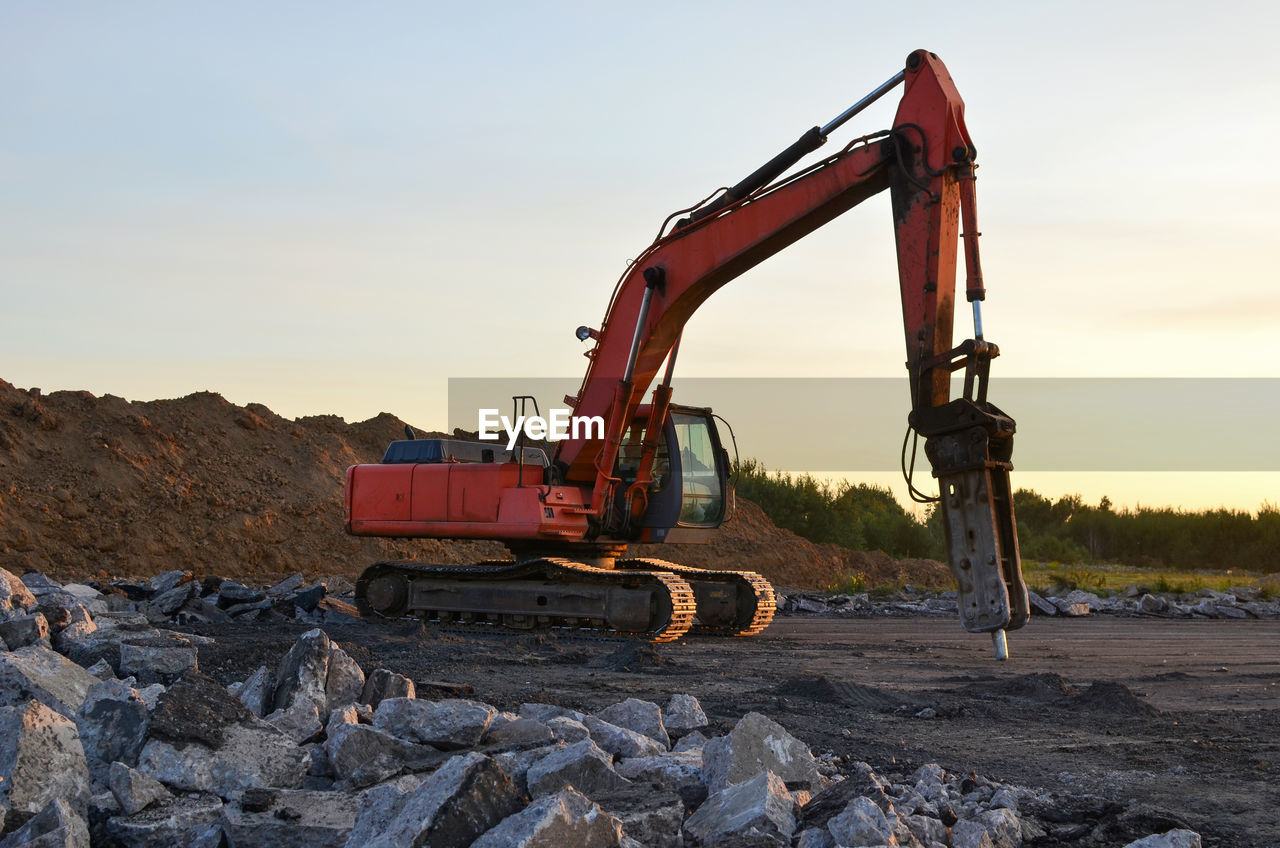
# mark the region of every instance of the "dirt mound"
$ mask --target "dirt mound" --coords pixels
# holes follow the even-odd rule
[[[1061,676],[1052,672],[1042,672],[1007,678],[992,684],[981,684],[971,688],[976,693],[988,693],[1045,702],[1056,702],[1071,695],[1073,690]]]
[[[1145,718],[1160,716],[1162,712],[1138,696],[1124,684],[1114,681],[1095,681],[1087,689],[1075,696],[1072,700],[1076,707],[1090,711]]]
[[[370,562],[382,559],[413,559],[450,564],[508,557],[498,543],[355,538],[343,532],[342,485],[346,466],[379,460],[388,442],[403,437],[405,422],[388,413],[352,424],[332,415],[285,419],[259,403],[240,407],[209,391],[176,399],[138,402],[84,392],[21,390],[0,379],[0,565],[16,573],[35,568],[63,580],[93,576],[148,576],[173,567],[264,584],[299,570],[309,576],[355,576]],[[772,524],[756,505],[739,499],[736,516],[708,545],[640,546],[635,555],[663,557],[696,566],[760,571],[779,586],[826,589],[850,574],[861,573],[871,582],[947,583],[946,568],[929,560],[897,561],[880,552],[856,553],[831,545],[816,545]]]
[[[590,667],[629,673],[652,670],[656,668],[675,664],[672,660],[660,653],[651,643],[631,639],[610,653],[591,660],[586,664]]]

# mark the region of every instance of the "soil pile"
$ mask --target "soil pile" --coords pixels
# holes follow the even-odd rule
[[[499,543],[355,538],[343,532],[342,485],[346,466],[379,460],[388,442],[403,437],[404,422],[388,413],[351,425],[335,415],[287,420],[261,405],[234,406],[216,393],[202,392],[177,399],[139,402],[81,392],[21,390],[0,379],[0,564],[16,574],[34,568],[64,580],[102,573],[112,576],[147,576],[172,568],[262,582],[290,573],[355,576],[373,560],[398,558],[456,564],[508,556]],[[783,587],[826,588],[850,573],[863,573],[870,582],[942,582],[946,569],[930,560],[896,561],[882,553],[856,553],[831,545],[815,545],[773,525],[756,505],[739,500],[736,518],[708,545],[644,546],[638,555],[657,556],[696,566],[756,570]]]

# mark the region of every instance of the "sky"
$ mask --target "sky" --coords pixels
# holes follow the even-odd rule
[[[1004,352],[993,366],[992,400],[1002,378],[1280,378],[1280,287],[1275,263],[1277,172],[1265,164],[1280,127],[1280,71],[1271,54],[1280,11],[1266,3],[946,3],[798,2],[572,3],[11,3],[0,6],[0,377],[22,388],[80,389],[145,401],[213,389],[235,403],[260,402],[289,417],[332,412],[357,421],[387,410],[424,428],[445,422],[448,378],[576,378],[585,365],[573,328],[599,322],[614,282],[670,213],[747,174],[813,125],[824,123],[899,69],[909,51],[924,46],[944,59],[966,103],[966,120],[978,149],[986,333]],[[875,197],[718,292],[687,325],[678,372],[695,378],[906,377],[888,197]],[[1280,500],[1280,472],[1015,472],[1015,485],[1125,504],[1254,507]],[[829,147],[891,123],[895,93],[840,130]],[[1227,439],[1274,439],[1273,433],[1242,432],[1224,420]],[[739,444],[744,453],[769,461],[769,444]]]

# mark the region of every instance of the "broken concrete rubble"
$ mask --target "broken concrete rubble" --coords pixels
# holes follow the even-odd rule
[[[728,735],[710,740],[703,747],[704,781],[712,795],[730,785],[750,780],[765,771],[771,772],[787,783],[816,789],[822,786],[817,764],[807,746],[774,721],[761,714],[752,712],[745,715]]]
[[[100,682],[80,666],[57,653],[40,645],[28,645],[17,650],[0,653],[0,706],[18,704],[32,697],[68,718],[73,718],[85,699],[90,688]]]
[[[616,726],[647,736],[660,744],[663,750],[670,749],[671,739],[665,726],[662,710],[657,704],[634,698],[629,698],[595,713],[597,718]]]
[[[566,786],[571,785],[590,795],[598,792],[618,790],[629,783],[614,770],[611,756],[602,750],[592,740],[585,740],[555,750],[528,767],[526,777],[529,793],[535,797],[556,793]]]
[[[170,798],[171,794],[159,781],[120,762],[114,762],[110,765],[107,780],[109,789],[125,815],[132,815],[146,808],[150,804]]]
[[[611,848],[620,844],[622,837],[622,824],[618,819],[601,810],[591,799],[569,786],[557,793],[540,798],[518,813],[508,817],[473,843],[473,848],[564,848],[568,846],[582,846],[586,848]]]
[[[789,844],[796,827],[794,812],[795,805],[785,783],[777,774],[767,770],[744,782],[729,785],[723,789],[710,795],[707,800],[684,824],[684,833],[700,845],[713,845],[727,837],[735,835],[762,835]]]
[[[385,669],[376,669],[367,676],[362,692],[358,700],[375,708],[384,700],[390,698],[416,698],[416,690],[413,681],[408,678]]]
[[[91,791],[88,766],[75,724],[72,720],[36,700],[30,700],[22,704],[0,707],[0,798],[10,814],[35,815],[56,799],[64,800],[79,814],[84,814]]]
[[[456,750],[477,746],[497,711],[492,706],[467,699],[450,699],[433,701],[405,698],[391,698],[382,700],[374,714],[374,726],[401,738],[430,745],[444,750]]]

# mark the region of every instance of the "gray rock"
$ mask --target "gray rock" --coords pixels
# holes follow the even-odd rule
[[[709,722],[697,698],[688,694],[677,694],[672,696],[667,705],[663,717],[664,726],[671,735],[683,736],[690,732],[706,727]]]
[[[1060,613],[1065,616],[1072,617],[1081,617],[1089,615],[1091,610],[1089,604],[1079,603],[1068,603],[1064,600],[1056,599],[1055,603]]]
[[[48,593],[61,590],[61,584],[53,580],[44,574],[36,571],[28,571],[21,575],[20,582],[26,586],[37,598]]]
[[[83,702],[90,688],[100,681],[79,665],[40,645],[29,645],[14,651],[0,653],[0,706],[20,704],[30,698],[34,698],[54,710],[69,718],[73,718]]]
[[[0,619],[5,618],[7,614],[20,615],[24,613],[37,605],[36,597],[22,579],[7,570],[0,568]]]
[[[444,760],[448,756],[429,746],[412,743],[367,725],[344,725],[337,726],[324,744],[333,773],[340,780],[354,787],[370,786],[406,770],[427,768]]]
[[[981,822],[969,819],[959,821],[951,828],[952,836],[951,848],[994,848],[986,826]]]
[[[198,649],[193,645],[172,641],[165,644],[139,644],[132,642],[120,643],[120,673],[133,676],[142,684],[162,683],[166,685],[176,680],[190,670],[198,669]]]
[[[192,671],[162,693],[152,714],[150,736],[172,742],[181,747],[188,741],[198,741],[212,750],[222,746],[228,727],[255,719],[244,705],[214,681],[197,671]],[[145,698],[147,693],[140,691],[139,695]]]
[[[698,844],[710,845],[734,836],[757,834],[774,838],[788,845],[796,828],[794,802],[783,780],[771,771],[765,771],[744,782],[733,784],[714,794],[684,823],[683,832]]]
[[[1226,618],[1239,619],[1249,618],[1249,614],[1246,610],[1233,605],[1217,604],[1215,607],[1220,617]]]
[[[1174,829],[1158,835],[1151,835],[1127,844],[1124,848],[1201,848],[1201,838],[1199,834],[1193,831],[1185,829]]]
[[[125,815],[132,815],[144,809],[152,803],[169,799],[172,795],[162,784],[149,776],[130,767],[121,762],[114,762],[110,765],[107,783],[114,798]]]
[[[366,683],[365,674],[360,667],[337,643],[333,643],[330,653],[328,671],[325,682],[326,712],[360,701]]]
[[[164,616],[172,616],[176,613],[196,594],[197,584],[193,582],[186,582],[160,593],[153,597],[148,605],[150,610],[157,611]]]
[[[265,599],[265,592],[259,589],[249,587],[234,581],[226,580],[219,586],[217,606],[227,611],[232,607],[243,604],[255,604]]]
[[[104,660],[100,660],[85,669],[87,672],[100,680],[104,680],[115,679],[114,669]]]
[[[947,829],[937,817],[918,814],[914,814],[903,817],[903,821],[911,833],[919,843],[927,846],[936,843],[945,844],[947,840]]]
[[[190,581],[192,577],[191,571],[171,570],[154,576],[149,582],[150,587],[154,594],[158,595],[171,590],[180,584]]]
[[[1055,604],[1033,592],[1029,590],[1028,595],[1031,612],[1042,614],[1048,616],[1054,616],[1058,614],[1058,609]]]
[[[261,666],[241,685],[234,695],[256,716],[263,717],[271,711],[270,706],[274,701],[274,694],[276,686],[274,674],[265,666]]]
[[[206,794],[176,796],[152,805],[133,815],[112,817],[107,823],[107,834],[128,848],[194,848],[201,845],[206,845],[210,828],[220,817],[223,802],[215,796]]]
[[[519,709],[518,713],[521,717],[534,719],[546,722],[558,717],[567,717],[580,723],[585,719],[585,714],[574,710],[550,704],[536,703],[523,703]]]
[[[829,820],[827,826],[836,842],[842,845],[871,845],[892,844],[896,841],[893,834],[893,828],[881,807],[869,798],[859,797],[851,800],[843,811]]]
[[[663,721],[663,715],[661,707],[654,703],[633,698],[629,698],[595,713],[598,718],[613,725],[630,730],[648,737],[659,743],[665,751],[671,747],[671,740]]]
[[[0,708],[0,792],[5,793],[4,805],[8,810],[33,815],[40,813],[53,799],[62,798],[79,814],[85,812],[91,792],[88,766],[74,722],[38,701],[32,700],[21,705]]]
[[[588,739],[558,749],[534,763],[528,768],[526,777],[529,793],[535,797],[556,793],[566,786],[571,785],[590,795],[603,791],[612,791],[626,786],[628,782],[614,771],[611,757]]]
[[[1169,607],[1169,603],[1165,598],[1148,594],[1143,594],[1138,600],[1136,605],[1137,611],[1147,614],[1157,614],[1166,612]]]
[[[394,698],[416,698],[415,686],[412,680],[408,678],[385,669],[375,669],[366,679],[359,701],[375,708],[385,699]]]
[[[304,585],[305,579],[301,573],[296,573],[267,589],[267,595],[271,597],[282,598],[290,595],[295,592]]]
[[[137,689],[139,695],[147,706],[149,712],[154,712],[158,705],[159,699],[165,692],[165,687],[161,684],[157,683]]]
[[[277,684],[274,696],[272,709],[286,709],[299,700],[306,700],[315,704],[318,710],[323,710],[327,700],[326,687],[331,649],[331,641],[325,632],[317,628],[303,633],[282,659],[276,671]]]
[[[254,799],[258,803],[228,804],[222,808],[221,827],[226,836],[229,848],[259,848],[264,845],[273,848],[343,848],[355,823],[360,803],[360,797],[349,793],[300,790],[269,791]]]
[[[75,719],[80,739],[85,752],[94,784],[100,786],[106,782],[107,770],[115,762],[130,766],[136,765],[151,721],[147,707],[136,690],[122,681],[111,679],[98,683],[90,689]]]
[[[649,737],[630,729],[618,726],[594,716],[587,716],[583,723],[591,734],[592,740],[604,750],[614,756],[627,757],[642,757],[658,755],[667,752],[668,746],[658,742]]]
[[[315,583],[301,588],[290,597],[292,601],[298,609],[305,613],[309,613],[315,610],[321,599],[325,596],[326,590],[323,584]]]
[[[1020,819],[1014,811],[1004,808],[983,810],[974,818],[985,827],[989,838],[994,848],[1019,848],[1022,844],[1022,831]]]
[[[368,848],[410,848],[423,845],[464,848],[475,843],[478,837],[521,809],[528,800],[493,760],[475,752],[453,757],[419,785],[404,801],[398,814],[367,844]]]
[[[180,748],[165,740],[154,738],[147,742],[139,758],[139,769],[171,788],[189,792],[210,792],[229,799],[238,791],[248,787],[296,788],[302,785],[310,764],[310,756],[287,737],[261,720],[249,716],[246,723],[230,725],[224,729],[222,743],[216,750],[196,741],[188,741]]]
[[[406,775],[369,788],[357,795],[359,802],[356,819],[346,844],[352,848],[364,848],[378,835],[385,832],[390,823],[398,816],[404,805],[425,779],[417,775]]]
[[[729,785],[746,781],[765,771],[771,772],[787,783],[815,788],[821,785],[816,762],[805,744],[789,733],[780,725],[761,714],[752,712],[745,715],[728,735],[710,740],[703,746],[703,777],[710,793],[714,794]]]
[[[48,645],[50,630],[47,620],[43,614],[38,611],[30,614],[19,614],[5,621],[0,621],[0,637],[7,646],[7,650],[15,650],[29,645],[38,644]]]
[[[557,743],[537,748],[530,748],[522,750],[513,750],[492,754],[492,758],[511,778],[521,792],[529,794],[527,776],[529,768],[535,763],[555,752],[563,749],[564,745]]]
[[[302,744],[318,736],[323,729],[323,705],[306,699],[299,699],[287,708],[277,710],[266,717],[265,721],[298,744]]]
[[[31,848],[90,848],[90,836],[84,818],[61,798],[52,800],[36,815],[0,842],[0,848],[17,848],[22,845]]]
[[[570,786],[556,794],[539,799],[518,813],[507,818],[474,842],[473,848],[564,848],[570,846],[585,848],[610,848],[620,845],[622,838],[622,825],[618,819],[604,812],[591,800]]]
[[[1211,618],[1221,618],[1218,606],[1211,598],[1204,598],[1191,608],[1191,612],[1197,614]]]
[[[661,786],[634,784],[621,790],[593,795],[592,800],[596,801],[604,811],[617,817],[622,825],[623,833],[647,848],[681,848],[682,842],[680,832],[685,813],[685,804],[679,795]]]
[[[583,723],[567,716],[556,716],[546,721],[546,725],[551,731],[556,739],[570,744],[590,738],[590,732]]]
[[[680,737],[678,741],[672,747],[672,752],[681,752],[695,750],[700,752],[708,739],[700,730],[694,730]]]
[[[474,747],[479,743],[497,710],[492,706],[471,700],[459,699],[428,701],[405,698],[392,698],[381,701],[374,714],[373,725],[403,739],[424,743],[441,749],[452,750]]]
[[[996,791],[992,796],[990,800],[990,806],[993,808],[999,808],[1008,809],[1016,812],[1018,808],[1018,804],[1017,793],[1006,788],[1003,788]]]
[[[689,807],[695,807],[705,799],[706,791],[703,781],[701,752],[696,750],[684,752],[669,752],[656,756],[620,760],[614,767],[620,776],[637,783],[648,784],[656,783],[677,792]]]
[[[795,848],[837,848],[834,838],[826,828],[815,828],[807,829],[801,832],[795,844]]]
[[[525,748],[533,746],[546,746],[557,740],[556,736],[548,725],[533,719],[518,718],[495,727],[491,726],[485,738],[486,745],[501,748]]]

